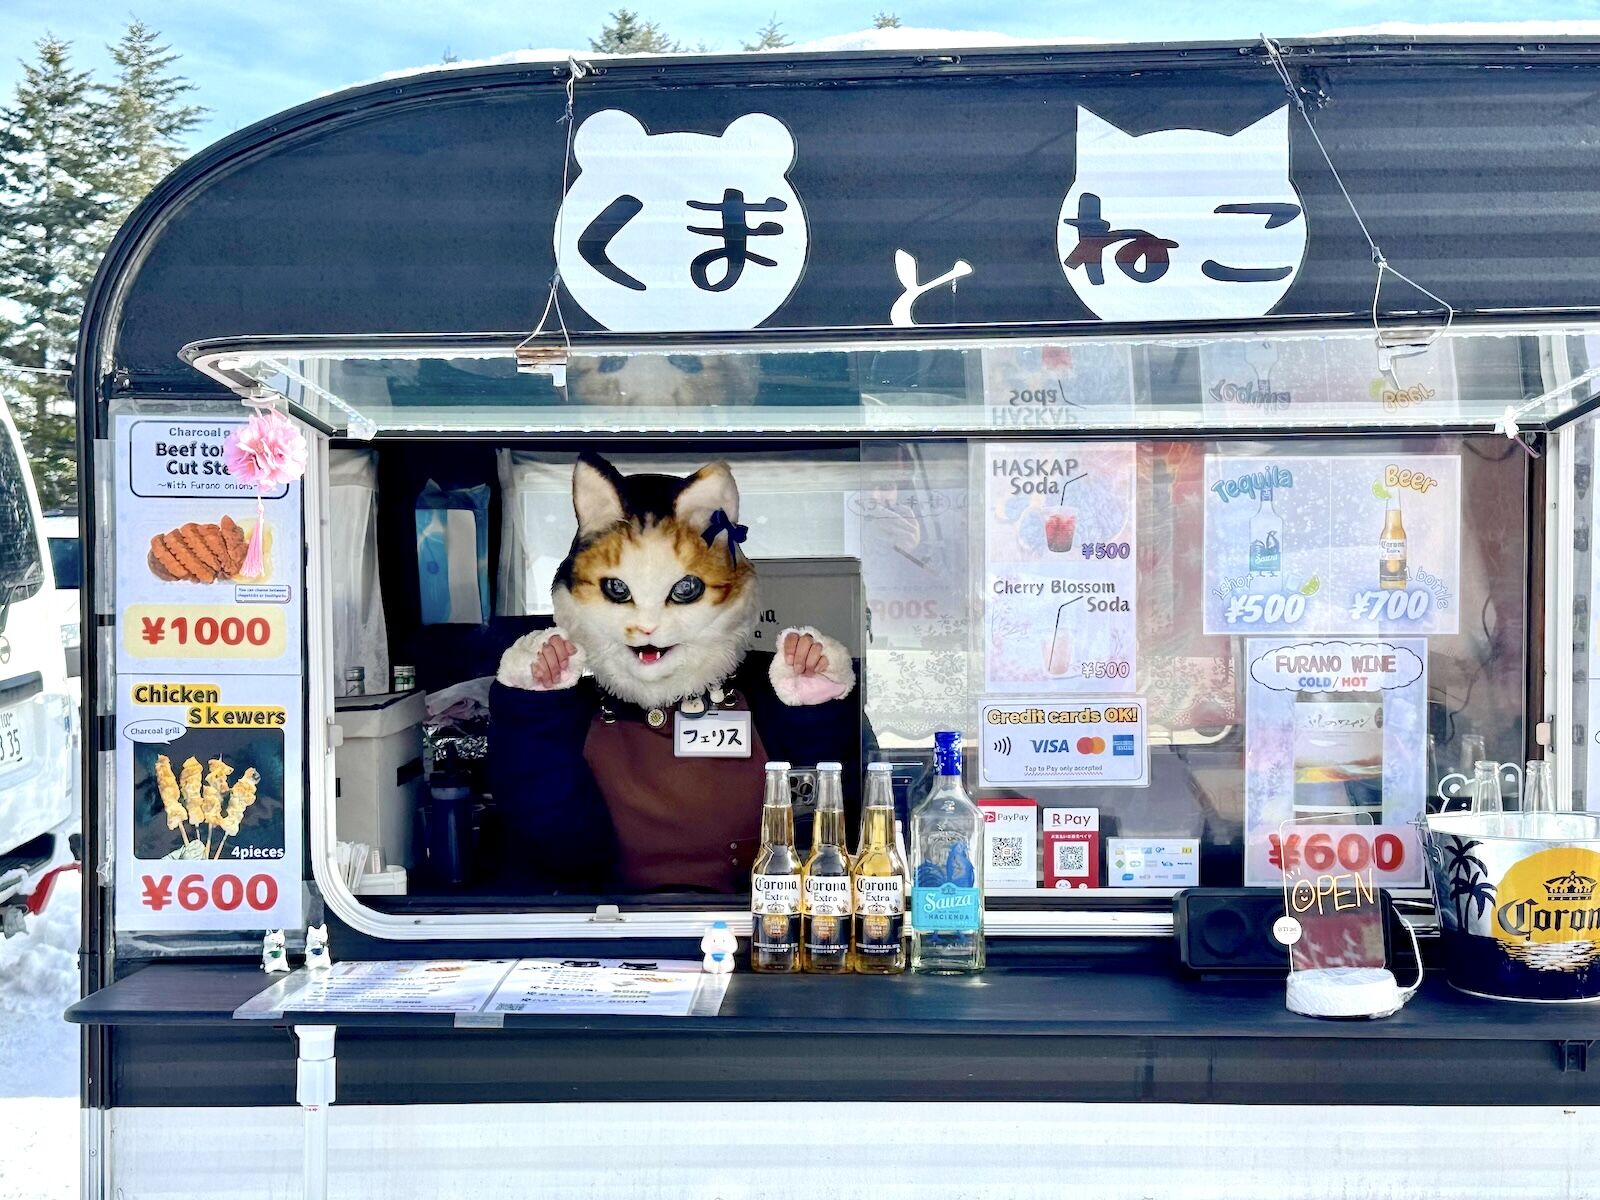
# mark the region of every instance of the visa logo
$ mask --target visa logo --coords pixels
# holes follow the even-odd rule
[[[1035,754],[1058,754],[1071,752],[1073,743],[1067,739],[1032,739],[1031,744]]]

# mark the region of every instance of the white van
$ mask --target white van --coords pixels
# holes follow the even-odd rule
[[[79,711],[69,688],[53,574],[34,485],[16,428],[0,402],[0,930],[8,937],[24,929],[26,913],[41,911],[57,875],[74,863],[78,829]]]

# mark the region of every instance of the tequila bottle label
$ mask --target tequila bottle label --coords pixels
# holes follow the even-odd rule
[[[974,931],[980,927],[981,895],[977,887],[965,887],[947,882],[936,886],[912,888],[912,918],[914,927],[921,932],[951,932]]]

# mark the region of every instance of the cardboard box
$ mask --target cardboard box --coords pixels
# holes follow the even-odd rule
[[[381,848],[384,863],[405,867],[413,866],[412,837],[415,810],[424,786],[422,725],[426,715],[425,693],[418,691],[337,698],[335,723],[342,738],[335,751],[336,788],[335,813],[337,839]]]

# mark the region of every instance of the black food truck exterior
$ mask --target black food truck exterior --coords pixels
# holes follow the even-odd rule
[[[1589,999],[1595,848],[1585,826],[1588,574],[1600,153],[1588,130],[1600,45],[1334,41],[550,63],[438,72],[328,96],[223,140],[167,178],[118,235],[87,304],[77,379],[86,488],[85,955],[85,1195],[794,1195],[950,1187],[970,1195],[1259,1196],[1292,1171],[1300,1196],[1594,1195],[1590,1009],[1477,998]],[[808,946],[799,962],[890,971],[751,973],[752,892],[782,909],[789,828],[798,872],[815,839],[888,907],[850,914],[851,959]],[[1306,919],[1295,963],[1415,971],[1409,927],[1431,968],[1408,1007],[1385,1019],[1321,1022],[1285,1010],[1286,949],[1266,931],[1288,906]],[[1492,829],[1423,845],[1438,795],[1551,811],[1541,850]],[[926,967],[982,909],[973,975],[896,974],[901,921]],[[1368,922],[1319,945],[1312,900],[1364,896]],[[268,432],[254,450],[287,467],[254,484],[238,474],[238,441],[253,416]],[[927,816],[965,786],[985,831],[955,838]],[[732,976],[701,973],[701,938],[720,921],[739,942]],[[1497,957],[1447,981],[1440,929]],[[827,891],[813,892],[804,937],[821,939]],[[326,954],[331,972],[262,973]]]

